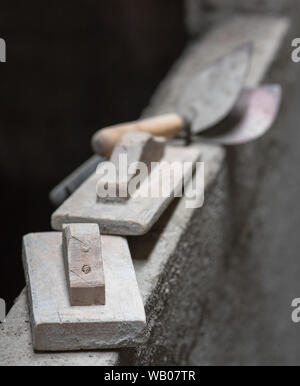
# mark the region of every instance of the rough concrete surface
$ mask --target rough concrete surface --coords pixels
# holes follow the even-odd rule
[[[207,25],[213,21],[222,21],[227,18],[230,17],[237,12],[249,15],[253,14],[257,15],[258,13],[272,15],[277,14],[279,15],[288,14],[292,11],[295,0],[185,0],[186,16],[186,21],[187,27],[191,35],[195,35],[202,31]]]
[[[204,7],[210,8],[216,10],[220,10],[225,9],[243,11],[252,11],[257,12],[262,11],[277,12],[286,9],[291,2],[290,0],[204,0],[203,3]]]
[[[299,236],[300,220],[300,208],[299,204],[300,188],[299,171],[300,157],[299,146],[300,140],[299,123],[299,82],[300,66],[291,61],[291,41],[300,35],[299,21],[300,7],[299,2],[294,1],[292,25],[279,56],[268,77],[269,81],[280,81],[283,87],[283,101],[279,118],[272,130],[264,139],[248,147],[253,149],[257,158],[248,158],[249,171],[257,162],[261,168],[259,180],[255,189],[255,198],[252,204],[252,210],[242,234],[239,238],[235,247],[228,255],[214,283],[214,289],[210,294],[199,338],[191,355],[191,364],[254,365],[300,365],[300,356],[299,325],[291,322],[291,300],[300,296],[300,267],[299,260],[300,240]],[[235,157],[240,160],[245,154],[245,148],[235,150]]]
[[[26,293],[24,290],[9,313],[5,324],[0,326],[0,365],[3,366],[87,366],[96,366],[102,363],[108,365],[114,365],[118,359],[118,353],[115,351],[95,351],[87,353],[85,352],[73,352],[71,355],[66,353],[38,353],[33,350],[29,316]]]
[[[232,244],[239,237],[261,185],[262,167],[268,165],[263,156],[267,159],[266,149],[278,155],[278,146],[272,146],[274,133],[280,137],[282,133],[278,124],[277,129],[267,135],[264,139],[248,145],[224,151],[220,148],[202,146],[202,152],[205,163],[206,186],[204,207],[193,210],[185,210],[185,199],[174,201],[148,235],[128,239],[138,281],[146,309],[148,342],[137,349],[125,349],[118,352],[67,354],[33,354],[30,344],[30,335],[27,324],[26,304],[22,295],[11,312],[0,336],[0,346],[4,345],[0,353],[0,363],[7,364],[15,363],[40,364],[107,364],[181,364],[250,363],[256,360],[255,354],[259,351],[255,334],[261,318],[259,300],[256,296],[244,298],[244,291],[256,284],[251,281],[258,269],[256,264],[247,271],[243,269],[244,255],[233,266]],[[172,111],[176,105],[180,92],[188,79],[207,64],[242,42],[252,38],[256,41],[254,60],[248,81],[248,85],[255,85],[263,78],[279,47],[287,27],[287,20],[258,17],[238,17],[208,35],[204,41],[194,43],[177,63],[159,89],[146,113],[148,115]],[[251,319],[250,342],[239,317],[240,305],[247,311],[249,303],[255,318]],[[266,344],[264,355],[271,354]],[[256,262],[264,258],[260,255],[256,256]],[[266,292],[262,291],[258,295],[266,297]],[[278,79],[275,72],[274,80]]]

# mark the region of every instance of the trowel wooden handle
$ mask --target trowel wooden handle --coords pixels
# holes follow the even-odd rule
[[[168,114],[138,121],[120,124],[102,129],[95,133],[92,139],[92,146],[95,152],[101,156],[110,157],[114,147],[124,134],[135,131],[140,131],[147,132],[155,136],[172,137],[176,136],[180,131],[184,129],[185,124],[183,119],[177,113]]]

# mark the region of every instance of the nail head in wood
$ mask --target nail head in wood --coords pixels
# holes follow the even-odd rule
[[[71,224],[65,226],[63,230],[63,248],[66,274],[69,290],[70,300],[71,306],[105,305],[105,286],[104,271],[101,250],[101,238],[98,224]]]

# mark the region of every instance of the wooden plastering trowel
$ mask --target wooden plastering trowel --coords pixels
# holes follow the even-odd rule
[[[149,231],[173,199],[177,192],[181,190],[184,182],[188,183],[192,177],[192,173],[201,157],[201,152],[198,146],[183,147],[166,145],[166,141],[161,138],[154,137],[147,133],[131,132],[124,136],[114,149],[110,162],[100,164],[98,171],[85,181],[52,215],[52,227],[56,230],[61,230],[64,224],[73,223],[94,223],[98,224],[103,234],[120,235],[142,235]],[[143,164],[145,171],[145,176],[137,175],[138,171],[134,163]],[[104,177],[106,166],[109,171],[111,167],[116,170],[116,175]],[[123,169],[123,155],[128,163],[128,168]],[[106,196],[102,195],[106,190],[110,194]],[[176,168],[172,173],[171,167]],[[134,183],[137,178],[139,183]]]
[[[126,239],[118,236],[101,236],[97,224],[71,224],[64,228],[64,233],[56,232],[32,234],[23,237],[23,263],[26,277],[32,332],[33,348],[38,351],[71,351],[131,347],[141,344],[145,341],[145,332],[146,320],[144,308],[138,286],[130,253]]]

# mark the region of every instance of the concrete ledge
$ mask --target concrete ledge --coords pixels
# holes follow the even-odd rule
[[[32,351],[25,294],[21,295],[0,331],[0,364],[5,365],[90,365],[142,364],[149,365],[160,364],[188,364],[192,362],[191,353],[199,341],[202,346],[202,363],[205,363],[205,351],[210,352],[209,340],[201,339],[207,333],[214,334],[216,329],[225,328],[210,318],[207,312],[208,301],[218,295],[213,292],[214,284],[222,274],[229,249],[244,223],[256,189],[259,173],[260,163],[255,161],[260,153],[262,148],[259,142],[226,152],[220,148],[201,145],[206,169],[206,195],[204,208],[187,210],[183,199],[174,202],[150,233],[141,237],[129,238],[130,245],[140,289],[146,309],[148,325],[148,342],[137,349],[103,352],[37,354]],[[255,85],[262,80],[277,53],[288,26],[287,20],[280,18],[252,17],[237,17],[209,33],[203,40],[194,42],[185,52],[156,93],[145,115],[157,114],[173,110],[183,85],[195,73],[215,59],[245,41],[252,40],[256,41],[254,61],[248,80],[248,85]]]
[[[220,11],[225,10],[246,11],[261,12],[259,11],[268,12],[272,12],[274,13],[281,12],[291,6],[291,0],[250,0],[252,1],[246,0],[205,0],[205,8],[208,10]],[[192,4],[197,2],[197,0],[188,0],[188,3]]]
[[[289,14],[293,11],[295,0],[205,0],[201,1],[197,0],[185,0],[186,16],[186,21],[187,27],[191,35],[194,35],[202,31],[207,24],[213,21],[221,21],[237,13],[245,14],[249,16],[250,14],[255,15],[259,13],[263,15],[277,15],[281,16]]]

